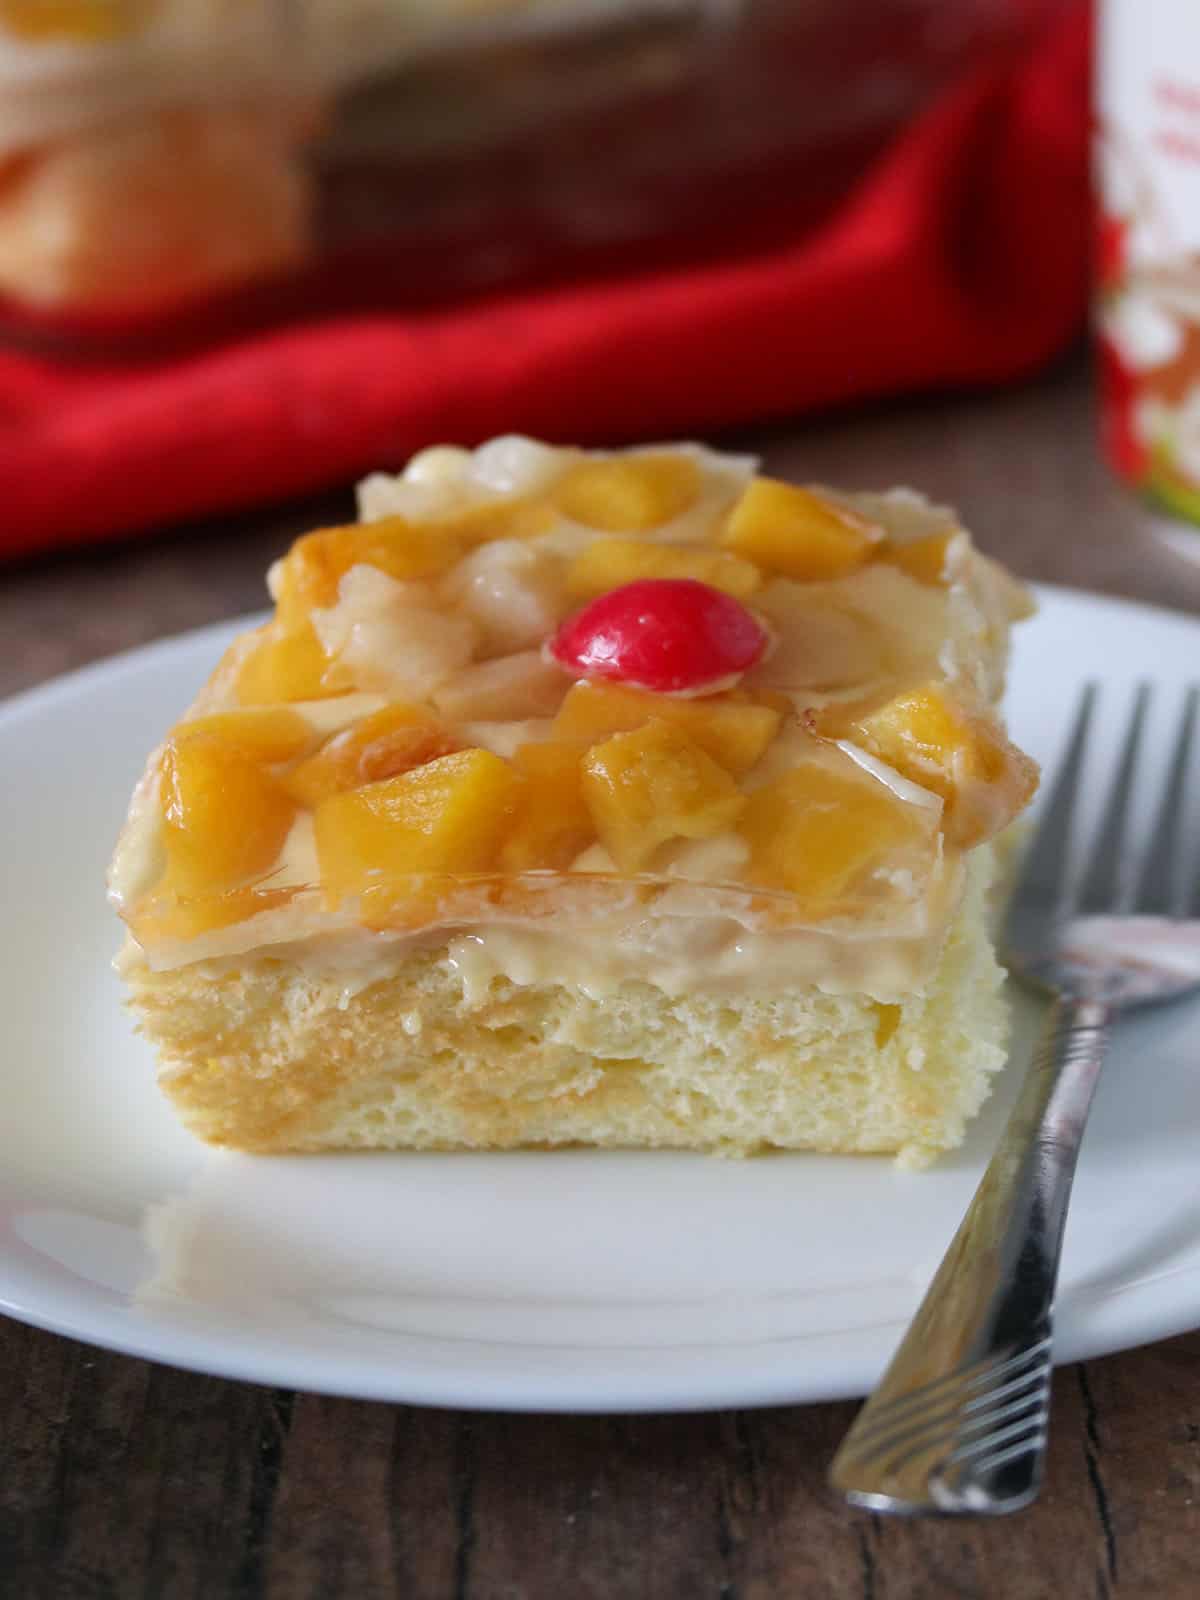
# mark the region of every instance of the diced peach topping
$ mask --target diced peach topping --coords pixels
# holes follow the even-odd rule
[[[284,707],[258,706],[213,713],[188,720],[176,727],[174,737],[176,743],[195,738],[210,738],[244,755],[269,765],[292,761],[306,751],[316,740],[312,729],[303,716]]]
[[[519,804],[520,779],[511,765],[490,752],[476,748],[445,756],[405,774],[328,797],[314,811],[314,829],[322,882],[331,907],[354,895],[383,904],[404,885],[395,881],[423,874],[479,874],[492,867]]]
[[[280,781],[290,795],[299,803],[312,809],[334,794],[399,775],[460,749],[462,742],[424,707],[394,702],[333,735],[319,750],[284,774]]]
[[[266,628],[262,640],[243,662],[237,676],[236,693],[243,707],[328,698],[347,692],[354,685],[325,653],[310,623],[306,622],[290,631],[281,631],[277,624]]]
[[[540,869],[563,870],[594,840],[595,830],[582,792],[582,745],[552,740],[520,746],[514,754],[514,765],[524,780],[515,823],[501,848],[499,863],[501,870],[519,872]]]
[[[992,835],[1028,801],[1037,769],[1009,743],[986,708],[957,703],[937,653],[950,632],[947,587],[967,538],[953,527],[898,544],[871,518],[821,492],[769,479],[752,481],[718,526],[667,526],[707,508],[703,468],[689,455],[653,452],[548,465],[534,497],[475,500],[464,470],[440,497],[413,489],[392,502],[432,512],[322,530],[300,539],[272,571],[276,619],[225,658],[207,696],[214,709],[179,725],[165,748],[159,772],[165,872],[130,917],[139,937],[196,938],[292,900],[299,890],[271,887],[298,811],[311,811],[320,882],[329,909],[347,904],[370,927],[410,928],[462,917],[467,906],[534,908],[538,875],[578,869],[576,888],[652,892],[650,873],[745,884],[764,914],[827,920],[915,899],[946,843],[964,849]],[[558,649],[571,624],[624,595],[629,616],[605,621],[620,647],[659,648],[653,626],[678,621],[686,656],[697,636],[691,613],[653,611],[639,590],[702,592],[707,606],[744,613],[758,633],[740,688],[729,670],[670,677],[637,669],[607,681],[584,650]],[[297,705],[358,690],[383,708],[346,726]],[[878,1005],[877,1041],[883,1047],[899,1026],[899,1007]],[[930,793],[874,776],[864,751]],[[856,697],[795,715],[795,706],[834,690]],[[642,884],[604,882],[612,867]]]
[[[599,839],[622,871],[637,872],[646,868],[659,846],[675,838],[699,839],[731,829],[745,802],[731,776],[700,747],[664,721],[653,720],[635,731],[617,734],[589,751],[583,762],[583,793]]]
[[[927,860],[930,848],[928,813],[899,801],[880,782],[848,772],[844,774],[815,764],[802,764],[750,795],[738,828],[751,849],[750,876],[755,883],[793,893],[801,899],[812,915],[823,917],[855,909],[855,896],[865,891],[871,871],[906,847],[922,847]]]
[[[528,540],[547,532],[556,522],[556,513],[550,505],[542,501],[519,499],[490,501],[466,507],[438,518],[425,525],[439,538],[452,540],[464,548],[501,540]]]
[[[273,584],[279,620],[288,630],[304,622],[314,607],[329,608],[337,602],[340,578],[355,565],[371,566],[402,582],[441,576],[462,554],[461,546],[440,527],[395,516],[371,523],[346,525],[318,531],[298,539],[274,570]]]
[[[948,842],[964,848],[978,844],[1011,821],[1028,802],[1037,787],[1038,767],[1006,738],[992,715],[959,704],[941,685],[932,682],[915,687],[873,707],[825,706],[806,718],[817,733],[849,739],[914,782],[941,797],[944,803],[943,826]]]
[[[951,542],[957,536],[955,532],[949,531],[923,537],[903,544],[885,543],[874,555],[875,560],[898,568],[923,584],[943,586],[949,582],[949,558]]]
[[[578,555],[570,567],[567,578],[568,590],[574,599],[587,599],[640,579],[691,578],[744,600],[761,584],[762,574],[752,563],[725,552],[697,546],[667,545],[616,538],[596,540]]]
[[[767,571],[804,581],[839,578],[863,565],[883,538],[883,531],[866,518],[807,489],[767,478],[759,478],[749,485],[733,509],[720,541],[724,547]]]
[[[554,505],[573,521],[608,532],[643,532],[660,527],[687,512],[700,496],[702,477],[696,462],[685,456],[662,452],[584,461],[568,469],[553,486],[550,497]]]
[[[638,729],[654,718],[671,725],[735,776],[741,776],[756,763],[778,730],[782,714],[775,696],[772,704],[762,704],[741,693],[733,693],[692,698],[677,698],[611,684],[580,681],[569,690],[553,726],[558,738],[594,741],[612,734]]]
[[[160,791],[169,888],[180,896],[221,892],[239,887],[267,872],[275,864],[297,811],[294,801],[256,759],[214,737],[201,736],[172,737],[163,754]]]

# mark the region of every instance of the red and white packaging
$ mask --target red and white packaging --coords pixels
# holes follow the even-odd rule
[[[1195,0],[1104,0],[1099,18],[1096,155],[1098,233],[1096,254],[1097,318],[1103,389],[1103,422],[1106,454],[1119,474],[1166,509],[1200,523],[1200,7]]]

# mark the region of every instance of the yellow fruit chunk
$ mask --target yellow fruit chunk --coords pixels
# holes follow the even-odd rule
[[[246,756],[270,765],[294,760],[314,743],[315,735],[304,717],[283,707],[263,706],[215,713],[192,719],[177,726],[172,735],[176,743],[195,738],[210,738]]]
[[[923,584],[945,587],[949,582],[949,555],[951,543],[958,535],[953,531],[930,535],[904,544],[886,543],[875,552],[874,559],[884,564],[896,567]]]
[[[267,629],[262,640],[242,664],[236,682],[237,697],[244,707],[327,698],[347,692],[353,685],[348,676],[326,656],[311,624],[305,623],[291,631],[279,631],[274,627]]]
[[[160,6],[160,0],[0,0],[0,26],[25,39],[87,41],[121,38],[137,30],[151,19]]]
[[[663,452],[596,460],[586,460],[568,469],[552,488],[551,498],[555,506],[571,520],[605,531],[648,531],[671,521],[690,509],[700,495],[702,479],[698,465],[688,457]]]
[[[749,485],[731,513],[720,542],[723,546],[767,571],[803,581],[833,579],[848,574],[864,564],[883,537],[882,530],[866,518],[807,489],[761,477]]]
[[[778,704],[760,704],[739,693],[680,699],[613,684],[578,682],[569,691],[554,723],[555,734],[562,739],[583,739],[590,742],[642,727],[653,717],[671,725],[735,776],[741,776],[755,764],[776,734],[782,717]]]
[[[557,520],[555,510],[545,501],[523,500],[497,500],[469,506],[420,525],[439,538],[452,540],[462,547],[471,547],[498,540],[528,540],[548,531]]]
[[[315,808],[314,827],[320,871],[328,902],[334,907],[348,897],[362,896],[364,912],[381,915],[406,887],[395,880],[425,874],[479,875],[493,866],[518,804],[520,780],[510,764],[485,749],[469,749],[437,759],[408,773],[326,798]]]
[[[618,734],[589,751],[583,762],[583,794],[600,840],[623,872],[643,871],[660,845],[675,838],[707,838],[731,828],[746,802],[731,777],[700,747],[665,722],[655,720],[632,732]]]
[[[541,869],[564,870],[595,839],[595,830],[583,795],[581,759],[585,750],[582,745],[555,741],[522,745],[514,752],[514,766],[524,779],[515,823],[500,851],[499,865],[511,873]]]
[[[798,895],[810,915],[826,916],[855,909],[855,895],[866,890],[869,871],[904,848],[924,845],[929,850],[929,814],[896,799],[881,782],[805,763],[749,796],[738,830],[750,846],[749,876],[754,882]]]
[[[949,842],[964,849],[977,844],[1007,824],[1026,805],[1037,787],[1038,768],[1006,738],[991,715],[961,705],[938,683],[928,683],[905,691],[875,708],[825,707],[809,717],[816,732],[851,740],[917,784],[943,798],[943,829]]]
[[[287,630],[302,624],[314,607],[328,608],[337,601],[340,578],[355,565],[369,565],[402,582],[440,576],[462,555],[462,547],[442,528],[397,516],[366,524],[354,524],[318,531],[298,539],[275,569],[273,581],[278,617]]]
[[[276,862],[297,810],[293,801],[258,761],[212,737],[194,736],[170,739],[163,754],[160,792],[169,889],[182,897],[236,888],[267,872]]]
[[[654,544],[625,539],[599,539],[579,554],[568,571],[567,584],[572,598],[583,600],[640,579],[695,579],[743,600],[761,584],[762,576],[757,567],[735,555],[702,547]]]
[[[317,751],[281,777],[280,782],[298,803],[312,809],[332,795],[402,774],[460,749],[462,742],[422,707],[394,702],[335,734]]]

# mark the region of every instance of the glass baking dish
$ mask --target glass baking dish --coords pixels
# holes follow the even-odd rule
[[[968,63],[1019,45],[1032,21],[1059,0],[659,0],[0,0],[0,329],[8,339],[52,340],[78,350],[186,336],[327,308],[440,303],[504,286],[705,253],[733,252],[807,227],[829,208],[893,133]]]

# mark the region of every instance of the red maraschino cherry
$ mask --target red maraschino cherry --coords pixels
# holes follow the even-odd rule
[[[584,677],[608,679],[660,693],[702,693],[724,688],[761,658],[769,640],[765,628],[736,598],[694,579],[648,579],[635,581],[601,595],[563,623],[548,647],[551,658],[569,671]]]

